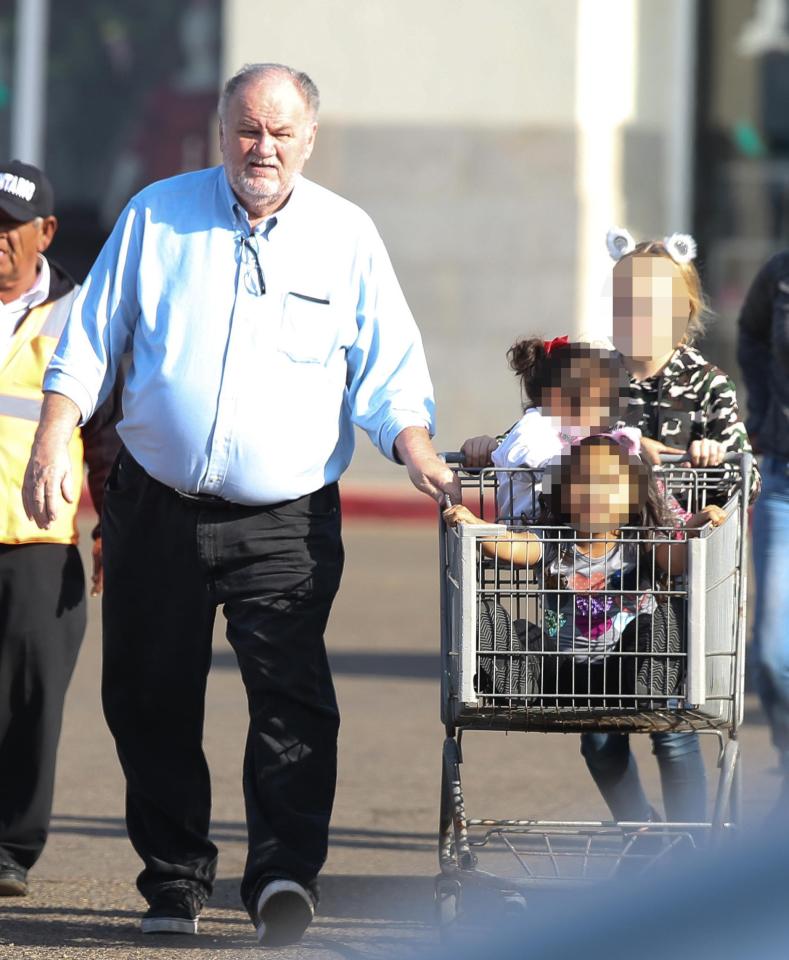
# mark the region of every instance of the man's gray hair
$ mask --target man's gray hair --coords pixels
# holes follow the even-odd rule
[[[219,100],[218,109],[220,120],[224,121],[228,104],[234,93],[248,82],[269,76],[279,75],[289,78],[300,93],[313,118],[317,117],[320,104],[320,96],[318,88],[308,74],[283,64],[266,62],[245,64],[231,77],[226,82]]]

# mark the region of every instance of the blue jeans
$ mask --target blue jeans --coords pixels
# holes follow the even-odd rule
[[[760,696],[770,724],[773,743],[778,751],[781,766],[785,774],[789,774],[789,634],[786,627],[789,622],[789,578],[787,574],[787,559],[789,555],[789,461],[767,456],[762,463],[763,486],[753,511],[752,536],[756,595],[753,641]]]
[[[631,751],[628,734],[584,733],[581,739],[581,750],[592,776],[616,821],[647,821],[651,819],[652,809],[643,791],[635,759]],[[706,818],[706,776],[697,733],[664,732],[651,734],[653,750],[659,765],[666,817],[671,822],[704,822]]]

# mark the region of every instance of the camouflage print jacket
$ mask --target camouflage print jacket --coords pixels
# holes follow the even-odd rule
[[[640,381],[631,378],[629,402],[625,423],[639,428],[645,437],[657,439],[670,446],[686,449],[694,440],[709,439],[719,441],[727,452],[752,452],[746,429],[740,418],[734,383],[728,375],[708,361],[692,346],[684,346],[677,349],[668,363],[658,374]],[[761,479],[755,464],[751,479],[751,500],[755,499],[761,486]]]

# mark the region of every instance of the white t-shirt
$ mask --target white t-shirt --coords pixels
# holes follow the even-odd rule
[[[39,267],[34,284],[16,299],[8,303],[0,302],[0,363],[4,362],[8,354],[12,337],[20,321],[29,310],[46,301],[49,295],[50,283],[50,270],[47,260],[39,254]]]
[[[497,494],[498,517],[504,522],[519,523],[523,517],[527,521],[534,520],[539,510],[538,496],[541,489],[541,477],[528,472],[520,473],[508,473],[504,470],[519,467],[537,469],[544,467],[548,462],[589,432],[576,428],[559,428],[555,421],[543,416],[540,408],[529,408],[491,456],[493,465],[502,468],[502,472],[497,472],[498,489]]]

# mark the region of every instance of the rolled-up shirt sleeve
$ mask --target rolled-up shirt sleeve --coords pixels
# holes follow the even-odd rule
[[[347,352],[348,376],[347,385],[352,421],[367,432],[372,441],[383,455],[396,462],[394,442],[401,430],[412,426],[423,427],[433,436],[435,407],[433,389],[419,331],[401,290],[385,247],[371,222],[359,271],[359,295],[357,307],[358,336]]]
[[[135,324],[139,315],[138,279],[143,222],[143,214],[132,201],[123,212],[77,296],[57,347],[44,377],[43,390],[65,395],[75,403],[81,414],[80,424],[85,424],[112,390],[121,358],[130,349]]]

